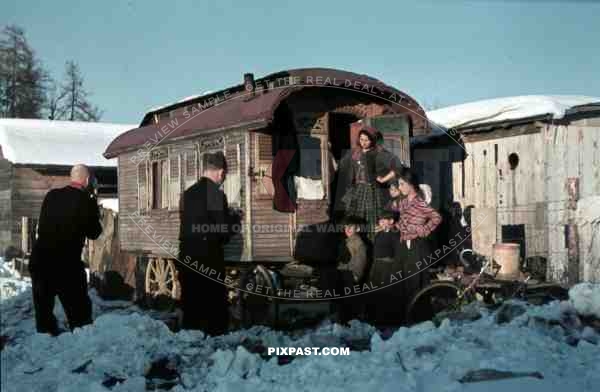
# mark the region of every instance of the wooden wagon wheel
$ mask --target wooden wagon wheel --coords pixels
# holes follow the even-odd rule
[[[173,302],[180,298],[180,285],[177,276],[177,271],[173,261],[160,258],[153,258],[150,259],[146,268],[145,281],[145,291],[148,297],[152,302],[168,300]]]
[[[435,282],[417,292],[409,303],[406,309],[406,320],[408,324],[414,324],[433,319],[436,314],[445,311],[451,311],[457,304],[461,290],[459,286],[451,282]],[[464,298],[467,302],[472,298]]]

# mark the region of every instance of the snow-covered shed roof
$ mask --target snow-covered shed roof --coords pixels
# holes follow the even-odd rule
[[[24,119],[0,119],[0,144],[2,156],[15,164],[37,164],[70,165],[81,163],[91,166],[116,166],[115,160],[107,160],[102,154],[110,142],[121,133],[135,127],[135,124],[122,124],[83,122],[59,121]]]
[[[571,108],[588,105],[598,105],[600,111],[600,97],[565,95],[548,96],[544,95],[529,95],[490,99],[456,105],[426,112],[429,121],[447,128],[464,128],[477,125],[529,118],[540,116],[549,115],[554,119],[562,119]],[[432,129],[437,128],[433,125]]]

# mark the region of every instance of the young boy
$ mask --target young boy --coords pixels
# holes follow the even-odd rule
[[[362,282],[367,270],[367,248],[358,233],[361,223],[359,218],[349,217],[343,220],[343,224],[345,239],[345,245],[342,249],[338,258],[338,282],[337,286],[339,294],[347,295],[348,291],[353,290],[353,286]],[[360,303],[354,296],[349,298],[341,298],[339,301],[339,313],[341,322],[346,322],[361,314]],[[350,296],[354,293],[351,291]]]

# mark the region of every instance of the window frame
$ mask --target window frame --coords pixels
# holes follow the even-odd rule
[[[168,210],[169,206],[169,196],[168,187],[170,183],[169,150],[166,148],[162,148],[150,151],[150,157],[146,160],[147,168],[147,183],[148,211],[150,212],[164,210]],[[160,170],[161,180],[161,184],[160,207],[155,207],[155,181],[154,164],[157,164]],[[163,169],[163,165],[166,166],[166,177]]]
[[[263,200],[273,199],[274,195],[274,185],[272,179],[273,152],[272,141],[272,135],[267,133],[254,132],[254,162],[255,164],[253,176],[254,181],[253,188],[253,195],[255,195],[256,199]],[[260,148],[261,136],[269,138],[268,144],[270,147],[270,154],[268,159],[261,159]],[[273,192],[272,195],[263,182],[265,178],[270,179]]]
[[[169,147],[168,154],[168,162],[167,166],[168,174],[167,178],[168,182],[167,187],[167,209],[170,211],[180,211],[180,200],[182,192],[182,154],[173,152],[173,150]],[[175,184],[173,182],[172,171],[172,161],[175,157],[177,160],[177,183]],[[175,197],[173,190],[173,185],[177,185],[176,186],[177,194]]]
[[[136,165],[137,189],[137,209],[140,214],[147,214],[150,210],[150,187],[149,164],[149,159],[145,159]],[[141,181],[140,171],[144,172],[144,180],[143,185]],[[146,198],[142,198],[143,195]]]

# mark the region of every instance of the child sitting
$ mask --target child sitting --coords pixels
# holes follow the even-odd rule
[[[347,276],[348,281],[356,283],[361,282],[367,266],[367,250],[365,245],[358,233],[360,226],[360,221],[352,217],[345,219],[343,224],[345,237],[345,248],[344,250],[338,259],[338,271]]]
[[[348,217],[343,221],[343,225],[345,237],[345,244],[338,258],[338,285],[337,283],[338,292],[346,296],[349,289],[363,280],[367,267],[367,250],[365,245],[358,233],[360,227],[361,221],[356,218]],[[339,309],[340,319],[343,322],[349,321],[354,316],[361,315],[360,301],[354,297],[340,299]]]

